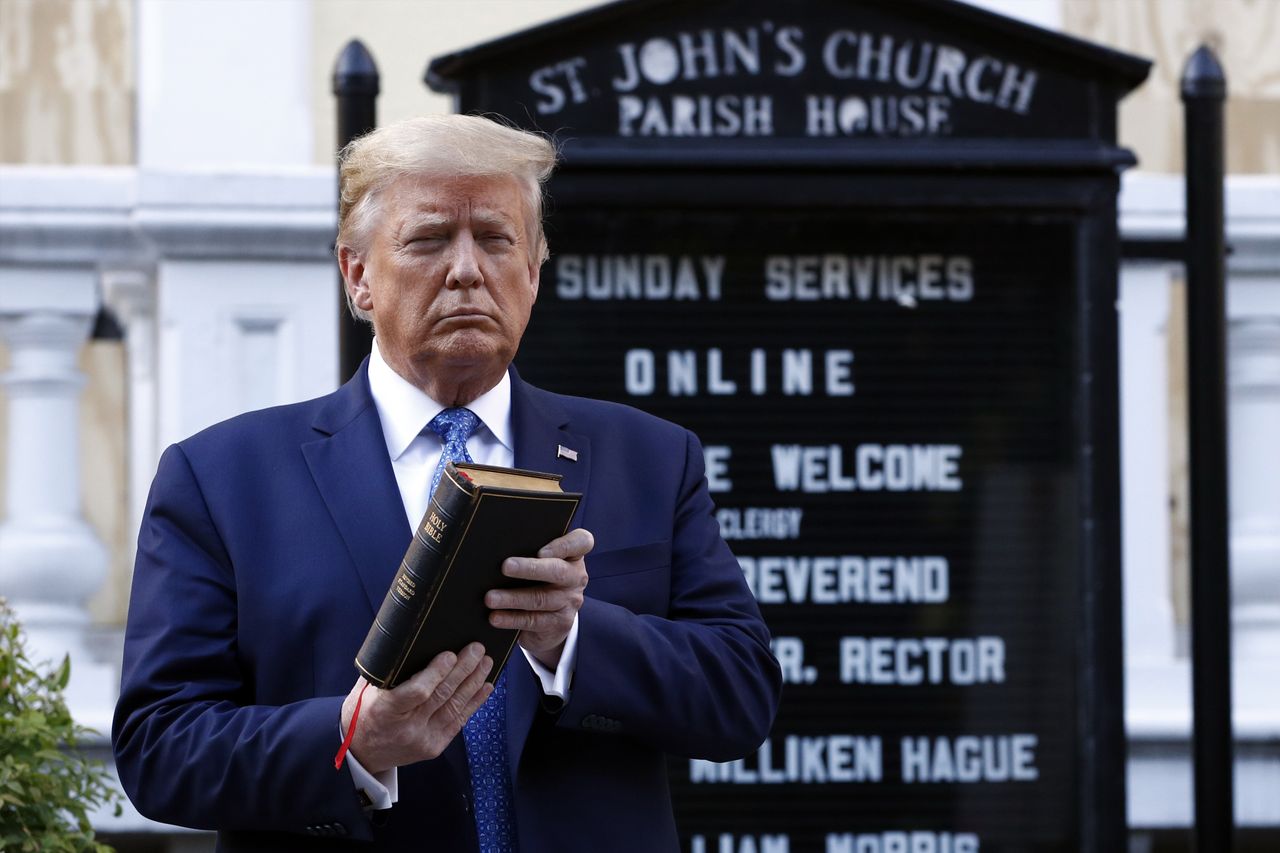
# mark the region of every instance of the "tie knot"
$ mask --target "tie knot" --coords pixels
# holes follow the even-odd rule
[[[440,437],[445,445],[460,443],[465,445],[466,441],[475,430],[479,422],[478,417],[470,410],[464,407],[456,407],[446,409],[437,414],[428,424],[428,428]]]

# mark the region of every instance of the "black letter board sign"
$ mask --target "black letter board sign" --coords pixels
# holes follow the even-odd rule
[[[768,741],[744,761],[671,760],[672,788],[685,851],[824,851],[828,853],[943,853],[1123,850],[1125,746],[1121,662],[1116,288],[1118,174],[1133,158],[1115,145],[1116,101],[1145,78],[1149,63],[944,0],[809,0],[805,2],[632,0],[601,8],[431,62],[428,83],[457,93],[459,111],[492,113],[557,136],[564,161],[550,188],[550,258],[518,364],[526,379],[553,390],[626,402],[693,428],[702,439],[719,521],[769,622],[787,682],[781,712]]]

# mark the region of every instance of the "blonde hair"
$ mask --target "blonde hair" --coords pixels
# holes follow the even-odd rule
[[[447,114],[426,116],[405,120],[371,131],[346,145],[340,155],[338,244],[359,252],[367,250],[379,211],[380,193],[397,179],[412,175],[479,176],[511,176],[521,184],[531,260],[540,265],[550,255],[542,228],[543,188],[555,165],[557,151],[550,140],[541,135],[509,127],[491,119],[472,115]],[[353,314],[362,319],[371,319],[349,302]]]

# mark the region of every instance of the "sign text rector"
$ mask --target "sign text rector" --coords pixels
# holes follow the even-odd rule
[[[616,106],[618,136],[699,137],[780,136],[938,136],[952,133],[952,112],[959,101],[1024,115],[1031,111],[1039,72],[1006,57],[984,53],[973,55],[952,44],[879,32],[834,28],[823,32],[765,19],[745,27],[666,32],[641,41],[617,42],[605,63],[580,55],[554,61],[531,72],[528,82],[539,116],[556,116],[568,106],[603,98]],[[713,94],[701,91],[710,80],[734,90]]]
[[[1119,572],[1116,286],[1118,171],[1133,159],[1115,143],[1116,101],[1146,75],[1147,63],[942,0],[808,0],[804,2],[628,0],[432,62],[427,79],[457,93],[460,110],[488,112],[558,136],[564,161],[551,186],[550,259],[542,270],[539,300],[517,361],[524,377],[553,390],[625,402],[688,426],[700,436],[717,519],[770,626],[787,687],[775,729],[753,754],[732,762],[672,759],[670,784],[686,853],[1081,853],[1125,847]],[[638,546],[596,530],[602,548]]]

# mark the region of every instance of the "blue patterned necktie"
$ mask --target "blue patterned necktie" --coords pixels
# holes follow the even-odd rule
[[[466,447],[467,440],[479,424],[479,419],[470,409],[458,407],[441,410],[429,423],[427,428],[439,436],[443,444],[443,451],[434,473],[427,498],[433,496],[448,462],[474,462]]]
[[[471,777],[475,820],[481,853],[515,853],[516,849],[511,789],[506,748],[505,717],[506,671],[499,678],[489,699],[467,722],[463,731]],[[430,494],[434,494],[447,462],[473,462],[465,443],[479,423],[477,416],[467,408],[449,408],[436,415],[427,426],[443,441],[443,452],[432,479]]]

